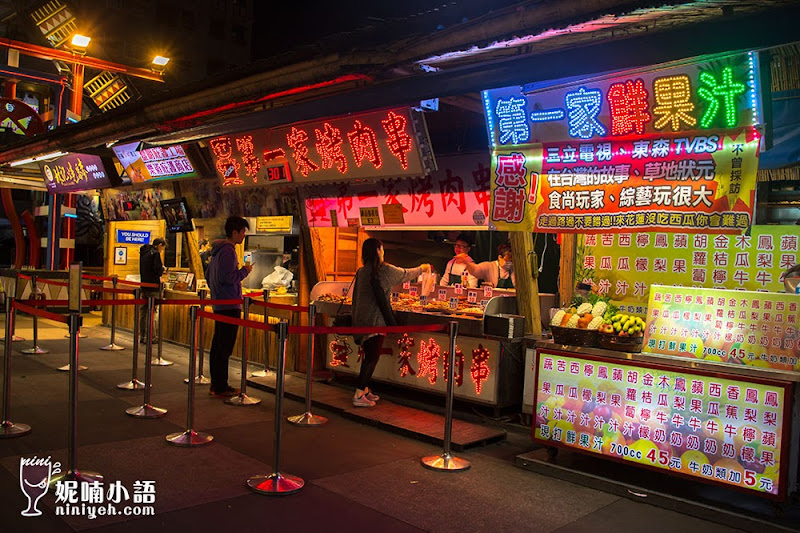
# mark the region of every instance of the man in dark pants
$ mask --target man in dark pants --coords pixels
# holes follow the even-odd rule
[[[154,284],[158,285],[165,269],[164,268],[161,255],[166,248],[166,241],[162,238],[155,238],[152,243],[143,245],[140,249],[140,278],[142,283]],[[142,343],[146,342],[147,330],[149,319],[146,304],[140,307],[139,323],[140,341]],[[157,298],[159,294],[158,288],[150,287],[142,287],[142,297],[147,298],[151,296]],[[155,334],[157,330],[158,320],[157,307],[156,309],[153,323],[154,333],[153,341],[157,341]]]
[[[242,298],[241,282],[253,269],[249,264],[239,268],[234,246],[242,243],[250,224],[243,218],[234,216],[228,218],[225,225],[226,239],[213,242],[211,256],[207,272],[207,279],[212,299],[225,300]],[[214,334],[210,351],[210,369],[211,379],[210,394],[217,397],[226,398],[239,394],[239,390],[228,386],[228,361],[236,341],[238,326],[221,322],[215,322]],[[227,305],[214,305],[213,309],[215,313],[235,318],[241,318],[241,304],[229,304]]]

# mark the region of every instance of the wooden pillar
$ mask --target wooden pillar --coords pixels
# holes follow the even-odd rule
[[[195,287],[198,280],[205,279],[202,261],[199,254],[199,242],[196,231],[183,233],[183,244],[186,248],[189,267],[194,274],[195,278]],[[173,191],[177,199],[182,196],[180,183],[173,181]],[[180,255],[177,255],[177,262],[180,266]],[[180,248],[176,253],[180,252]]]
[[[560,263],[558,283],[558,301],[559,307],[565,307],[571,300],[575,285],[574,275],[575,271],[576,244],[577,238],[576,234],[563,234],[560,250]]]
[[[541,313],[539,297],[538,279],[533,276],[538,276],[538,270],[533,270],[530,258],[535,253],[532,233],[518,231],[509,233],[512,250],[515,275],[518,312],[525,317],[525,333],[540,337],[542,333]]]

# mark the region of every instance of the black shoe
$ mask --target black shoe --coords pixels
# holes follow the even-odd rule
[[[225,389],[216,390],[213,388],[209,388],[209,395],[219,398],[229,398],[240,394],[240,389],[229,387],[223,388]]]

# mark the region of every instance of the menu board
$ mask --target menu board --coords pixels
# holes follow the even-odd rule
[[[592,284],[598,293],[608,297],[623,310],[644,315],[652,284],[664,284],[667,273],[670,284],[698,287],[778,292],[784,291],[783,273],[798,262],[800,255],[800,226],[772,225],[757,225],[751,227],[749,234],[733,235],[719,235],[676,233],[606,233],[578,236],[576,250],[575,283],[584,282]]]
[[[800,371],[800,335],[797,328],[800,295],[660,286],[656,285],[651,288],[643,351],[653,353],[775,369]]]
[[[132,182],[139,183],[147,181],[180,178],[191,178],[198,177],[198,174],[190,161],[181,145],[177,145],[166,147],[156,147],[138,150],[139,142],[112,146],[113,150]]]
[[[557,351],[540,350],[534,404],[535,421],[532,430],[534,440],[550,445],[563,447],[702,481],[754,492],[776,499],[785,497],[787,477],[789,429],[788,405],[791,397],[787,385],[767,381],[730,379],[699,371],[675,371],[663,366],[644,363],[632,364],[588,356],[577,357]]]

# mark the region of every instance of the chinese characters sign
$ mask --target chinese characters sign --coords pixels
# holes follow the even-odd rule
[[[625,310],[640,314],[646,313],[651,284],[664,284],[667,275],[670,284],[687,286],[755,291],[784,292],[782,274],[800,260],[800,226],[752,226],[750,235],[719,235],[676,233],[608,233],[578,236],[575,272],[575,283],[585,281],[592,284],[600,294],[608,296]]]
[[[647,317],[643,350],[652,353],[785,370],[800,371],[800,335],[797,328],[800,303],[800,295],[773,293],[669,287],[656,285],[651,288]]]
[[[437,334],[388,334],[384,342],[380,360],[374,374],[374,379],[429,391],[445,392],[448,370],[446,366],[449,339],[447,335]],[[499,358],[499,343],[496,341],[460,336],[456,348],[454,376],[455,396],[483,403],[495,404],[498,399]],[[352,338],[329,335],[326,362],[327,367],[338,372],[358,375],[364,353],[359,346],[354,344]]]
[[[111,147],[133,183],[140,183],[145,181],[180,178],[192,178],[198,175],[180,144],[164,148],[158,147],[137,150],[139,143],[130,143]]]
[[[69,154],[48,162],[38,162],[49,193],[61,193],[110,187],[111,183],[105,167],[100,157],[87,154]]]
[[[749,128],[691,136],[670,134],[622,140],[566,142],[495,148],[492,165],[492,204],[491,221],[498,229],[549,232],[616,232],[630,229],[726,233],[741,232],[752,223],[754,207],[759,138],[755,129]]]
[[[212,139],[209,143],[217,171],[224,187],[243,187],[292,180],[300,182],[340,181],[344,179],[420,176],[436,169],[423,115],[407,108],[403,108],[328,120],[324,122],[300,123],[286,127],[255,131]],[[286,165],[289,169],[289,174],[282,168]]]
[[[539,354],[533,431],[533,437],[538,441],[645,466],[707,482],[754,491],[776,499],[785,496],[785,451],[788,436],[784,434],[784,410],[788,392],[783,386],[771,383],[728,379],[701,372],[678,372],[654,365],[636,365],[590,357],[575,357],[565,353],[541,350]]]
[[[483,154],[439,158],[440,169],[424,177],[408,179],[384,179],[375,183],[355,185],[344,183],[305,187],[302,192],[305,197],[306,213],[309,226],[318,227],[344,226],[349,219],[361,220],[362,225],[389,226],[393,224],[422,227],[439,226],[443,227],[462,226],[485,227],[489,211],[490,197],[489,185],[490,169]],[[365,219],[362,215],[365,209],[376,216]]]
[[[513,87],[484,91],[483,96],[492,147],[570,140],[580,142],[601,138],[615,139],[672,133],[681,133],[755,126],[759,121],[758,62],[755,53],[740,53],[692,63],[685,62],[654,68],[650,67],[583,81],[564,86],[539,90],[535,87]]]

